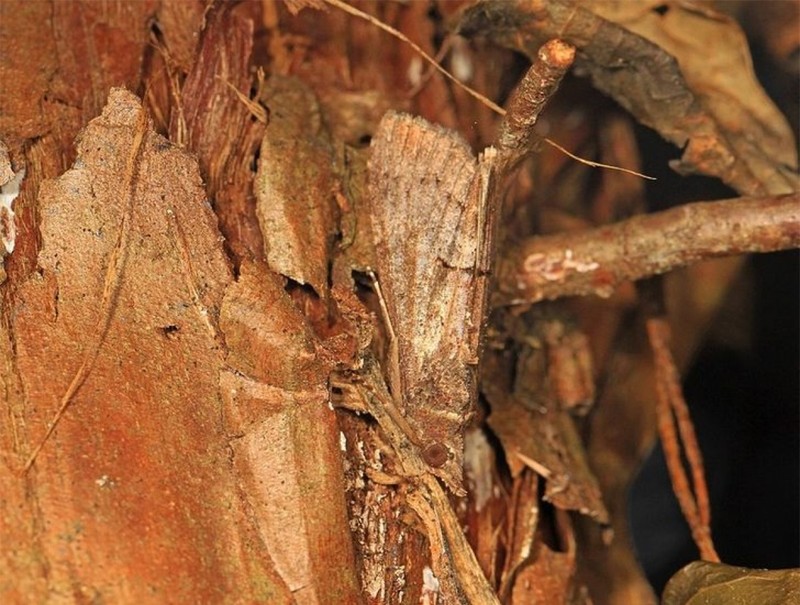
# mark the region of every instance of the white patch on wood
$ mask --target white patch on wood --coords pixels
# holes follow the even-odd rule
[[[23,168],[14,174],[14,178],[4,185],[0,187],[0,236],[7,255],[14,251],[16,235],[15,217],[12,205],[19,194],[21,184],[25,175],[25,168]]]

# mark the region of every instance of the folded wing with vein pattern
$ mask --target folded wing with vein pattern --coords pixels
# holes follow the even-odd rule
[[[480,257],[485,249],[484,200],[475,177],[479,167],[468,145],[457,134],[408,115],[391,112],[384,117],[373,140],[369,172],[370,212],[376,247],[378,279],[397,340],[401,385],[388,384],[414,434],[409,436],[421,447],[423,457],[431,468],[455,493],[462,493],[463,431],[474,409],[477,392],[477,364],[480,324],[483,318],[485,278]]]

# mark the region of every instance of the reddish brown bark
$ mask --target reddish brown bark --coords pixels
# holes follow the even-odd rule
[[[0,7],[0,172],[3,261],[0,333],[4,414],[0,423],[0,602],[417,603],[655,603],[655,598],[633,554],[626,518],[626,489],[656,434],[656,399],[682,401],[677,372],[686,370],[741,262],[713,257],[797,247],[800,242],[795,148],[790,130],[753,78],[740,30],[729,18],[681,5],[629,7],[590,2],[356,2],[356,7],[405,35],[457,77],[430,69],[411,46],[329,1],[13,2]],[[718,177],[748,198],[691,204],[643,216],[650,195],[635,175],[592,170],[542,143],[545,136],[592,161],[641,170],[634,119],[685,149],[675,169]],[[645,310],[631,282],[688,265],[664,278],[674,343],[656,342],[657,364],[644,334]],[[696,533],[704,534],[710,521],[698,450],[692,445],[695,504],[678,488]],[[712,62],[685,33],[720,43]],[[684,438],[692,433],[685,407],[675,406]],[[487,105],[455,83],[460,78],[492,101]],[[620,103],[611,109],[588,84]],[[496,44],[522,51],[533,65]]]

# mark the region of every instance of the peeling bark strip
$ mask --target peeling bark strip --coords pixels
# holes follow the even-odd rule
[[[24,466],[24,473],[30,469],[66,411],[71,402],[91,371],[106,337],[116,305],[118,293],[127,256],[138,173],[144,141],[149,128],[148,120],[143,108],[137,107],[137,117],[123,125],[133,129],[133,137],[119,188],[124,200],[122,215],[115,242],[110,254],[103,283],[102,297],[98,314],[97,324],[89,339],[89,343],[82,352],[82,361],[61,399],[58,407],[43,436],[34,448]],[[118,90],[111,92],[116,99],[130,100],[123,91]]]
[[[226,434],[237,436],[229,441],[241,497],[252,514],[252,522],[268,552],[271,563],[298,603],[358,603],[360,590],[356,579],[353,546],[347,523],[338,428],[333,410],[328,405],[327,378],[329,371],[316,351],[317,342],[305,319],[284,290],[282,278],[268,270],[265,264],[244,263],[238,280],[227,289],[220,311],[220,324],[228,349],[227,366],[220,374],[220,388]]]
[[[800,193],[784,196],[757,198],[744,198],[714,202],[698,202],[651,215],[635,217],[617,224],[586,231],[578,237],[572,232],[533,238],[523,243],[500,263],[498,304],[521,304],[568,296],[593,294],[607,298],[620,283],[663,273],[704,259],[753,252],[765,252],[800,247]]]
[[[333,197],[336,185],[333,167],[333,151],[330,137],[324,125],[318,101],[311,88],[298,79],[272,76],[263,95],[271,111],[271,121],[261,144],[261,155],[255,185],[257,204],[256,211],[264,240],[266,258],[271,269],[300,283],[312,286],[317,294],[326,298],[328,273],[335,236],[334,232],[338,217]]]

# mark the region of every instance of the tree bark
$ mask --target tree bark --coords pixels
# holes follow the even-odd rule
[[[656,603],[656,598],[633,554],[626,518],[626,489],[656,435],[656,387],[677,390],[676,368],[685,372],[742,264],[734,255],[799,247],[797,159],[791,130],[750,73],[742,33],[731,19],[674,6],[668,20],[592,2],[491,2],[354,2],[352,8],[334,0],[51,2],[5,1],[0,6],[0,215],[4,248],[0,334],[4,407],[0,433],[0,598],[1,602],[228,603]],[[637,120],[685,150],[675,170],[717,177],[742,197],[651,212],[633,128]],[[672,324],[673,350],[647,345],[645,325],[654,311],[631,283],[689,265],[684,273],[670,273],[655,305]],[[688,26],[720,44],[721,81],[708,82],[697,46],[674,35]],[[589,167],[557,150],[565,147],[610,170]],[[423,56],[435,57],[454,78],[432,68]]]

